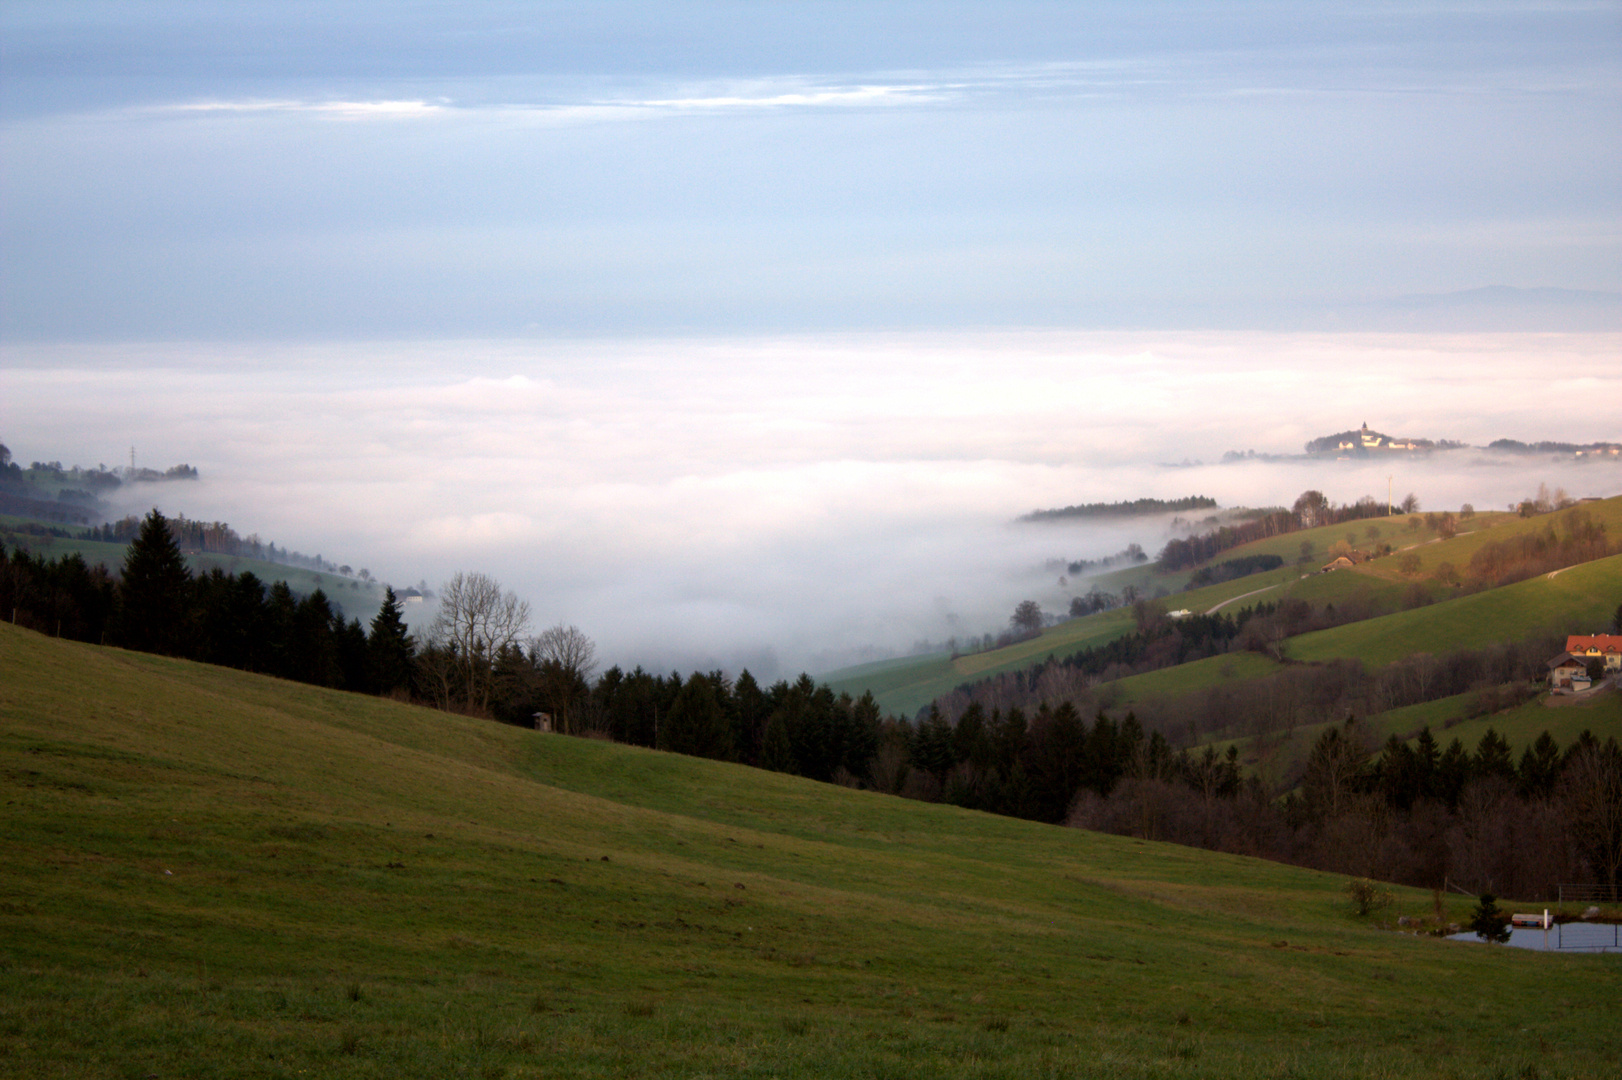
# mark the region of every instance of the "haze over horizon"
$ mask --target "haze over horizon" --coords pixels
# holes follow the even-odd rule
[[[578,622],[614,662],[793,670],[860,649],[994,629],[1046,576],[1043,560],[1108,555],[1123,534],[1011,531],[1009,518],[1042,505],[1200,493],[1231,503],[1274,503],[1316,486],[1338,502],[1384,492],[1386,471],[1277,465],[1167,467],[1237,449],[1292,454],[1309,438],[1358,425],[1429,438],[1617,440],[1622,303],[1620,6],[1614,4],[1308,5],[658,4],[203,6],[15,2],[0,17],[0,437],[22,458],[117,462],[134,442],[146,464],[194,463],[205,477],[164,510],[217,519],[405,581],[484,569],[531,601],[541,622]],[[1395,480],[1429,506],[1498,506],[1547,481],[1586,496],[1622,491],[1616,468],[1493,467],[1452,457]]]

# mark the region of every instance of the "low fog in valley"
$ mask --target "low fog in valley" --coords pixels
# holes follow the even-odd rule
[[[1309,439],[1367,423],[1390,434],[1486,444],[1495,438],[1589,440],[1615,437],[1613,403],[1622,398],[1609,335],[1363,336],[1348,335],[979,333],[656,340],[292,346],[12,346],[0,378],[6,441],[19,459],[119,465],[134,444],[141,465],[195,464],[201,481],[133,487],[127,508],[206,518],[406,584],[437,583],[459,569],[490,572],[532,604],[539,624],[575,622],[596,638],[607,661],[662,670],[745,666],[767,677],[830,668],[1005,628],[1015,603],[1029,597],[1059,615],[1085,582],[1060,583],[1051,561],[1103,558],[1136,541],[1152,556],[1169,536],[1167,516],[1103,522],[1014,523],[1026,511],[1083,502],[1208,494],[1225,507],[1286,504],[1307,487],[1338,501],[1415,492],[1424,508],[1499,508],[1549,482],[1579,497],[1622,491],[1622,465],[1459,451],[1371,462],[1220,460],[1228,450],[1295,456]],[[1553,394],[1576,404],[1555,420],[1545,402]]]
[[[1297,456],[1309,439],[1357,427],[1434,440],[1617,440],[1622,330],[1622,153],[1616,5],[1031,4],[430,3],[130,5],[62,1],[0,4],[0,437],[24,463],[193,465],[202,479],[138,489],[122,509],[202,517],[405,585],[483,571],[530,601],[539,625],[577,623],[611,663],[793,674],[1001,629],[1023,598],[1062,613],[1070,591],[1047,564],[1163,545],[1168,521],[1021,527],[1020,513],[1085,502],[1208,495],[1226,506],[1288,503],[1310,487],[1338,502],[1414,492],[1426,508],[1502,506],[1546,482],[1580,496],[1622,492],[1618,466],[1456,453],[1382,463],[1220,460],[1231,450]]]

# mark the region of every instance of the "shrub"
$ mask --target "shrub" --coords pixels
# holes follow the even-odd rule
[[[1376,910],[1389,906],[1394,901],[1394,894],[1379,883],[1366,878],[1354,878],[1347,882],[1345,889],[1352,902],[1356,914],[1361,917],[1367,916]]]

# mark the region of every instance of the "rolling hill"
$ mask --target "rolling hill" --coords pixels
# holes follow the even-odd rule
[[[1519,637],[1550,627],[1607,623],[1622,595],[1622,561],[1614,558],[1560,572],[1543,587],[1531,582],[1461,598],[1433,577],[1443,562],[1462,569],[1484,544],[1541,533],[1561,520],[1559,514],[1524,519],[1507,513],[1481,513],[1459,524],[1459,533],[1449,537],[1429,527],[1422,515],[1411,529],[1407,517],[1385,518],[1315,528],[1258,541],[1223,552],[1216,561],[1255,555],[1279,555],[1287,561],[1282,568],[1167,596],[1166,605],[1197,611],[1235,611],[1247,605],[1298,597],[1315,605],[1357,603],[1390,610],[1402,607],[1416,587],[1442,603],[1303,636],[1289,645],[1292,659],[1356,656],[1380,664],[1401,655]],[[1057,624],[1034,638],[999,649],[953,658],[941,653],[900,659],[827,673],[828,685],[856,696],[870,690],[883,708],[910,716],[936,698],[969,681],[1028,667],[1051,655],[1060,658],[1131,633],[1135,626],[1130,610],[1121,608]],[[1331,573],[1316,573],[1332,544],[1350,537],[1361,543],[1392,544],[1396,554],[1414,554],[1419,568],[1405,573],[1391,555]],[[1159,681],[1171,692],[1182,682],[1198,689],[1204,676],[1155,672],[1122,689],[1128,699],[1156,692]],[[1613,536],[1622,535],[1622,496],[1579,506]],[[1148,566],[1121,571],[1147,592],[1156,581],[1179,588],[1187,573],[1158,575]],[[1302,564],[1303,544],[1314,554]]]
[[[0,624],[0,766],[7,780],[0,882],[0,1053],[7,1075],[292,1077],[451,1076],[1058,1077],[1610,1076],[1622,1046],[1611,1012],[1622,978],[1614,958],[1531,953],[1394,934],[1352,914],[1339,878],[1275,864],[921,804],[724,764],[557,736],[170,659],[53,640]],[[1396,912],[1429,910],[1432,897],[1399,890]]]
[[[321,588],[331,601],[341,606],[347,618],[356,618],[368,624],[382,606],[385,585],[375,580],[365,581],[335,573],[248,557],[207,552],[187,552],[184,557],[193,574],[205,574],[217,568],[228,574],[251,572],[267,584],[285,580],[295,595],[306,596]],[[77,553],[90,565],[103,565],[116,571],[122,566],[128,549],[128,544],[37,535],[16,530],[25,519],[0,517],[0,540],[7,548],[22,547],[41,559],[57,559]]]

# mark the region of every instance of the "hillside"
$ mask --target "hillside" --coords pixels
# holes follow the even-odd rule
[[[252,573],[265,582],[285,581],[297,596],[307,596],[319,588],[335,603],[341,606],[346,616],[368,624],[382,606],[384,585],[376,580],[364,581],[335,573],[248,557],[207,552],[189,552],[184,554],[188,566],[194,574],[205,574],[216,568],[228,574]],[[90,565],[103,565],[115,571],[123,565],[129,545],[122,543],[34,535],[16,530],[26,519],[0,517],[0,542],[8,548],[21,547],[40,558],[57,559],[77,553]]]
[[[1286,648],[1292,659],[1311,660],[1342,656],[1358,657],[1368,664],[1386,663],[1413,653],[1479,647],[1549,628],[1562,633],[1604,632],[1622,596],[1622,554],[1495,589],[1458,597],[1443,602],[1291,638]]]
[[[1565,520],[1562,513],[1523,518],[1508,513],[1481,513],[1456,524],[1457,534],[1448,537],[1426,516],[1382,518],[1307,529],[1246,544],[1221,553],[1213,562],[1258,555],[1283,556],[1285,564],[1277,569],[1183,592],[1189,572],[1161,573],[1149,564],[1089,580],[1109,590],[1128,584],[1151,596],[1159,586],[1170,591],[1164,602],[1174,609],[1237,611],[1245,605],[1299,598],[1315,605],[1351,603],[1391,611],[1406,605],[1414,589],[1445,602],[1425,609],[1428,615],[1400,612],[1386,617],[1393,622],[1351,624],[1325,633],[1363,644],[1330,653],[1310,634],[1290,654],[1301,659],[1357,655],[1374,664],[1413,651],[1431,651],[1439,640],[1502,641],[1569,621],[1590,622],[1615,611],[1616,598],[1605,608],[1606,588],[1622,593],[1622,564],[1608,559],[1600,570],[1562,571],[1552,581],[1572,572],[1578,576],[1552,589],[1525,588],[1497,602],[1474,599],[1465,606],[1470,628],[1380,644],[1388,627],[1404,625],[1407,615],[1435,626],[1450,622],[1456,610],[1446,602],[1454,590],[1434,577],[1443,564],[1462,569],[1485,544],[1539,535]],[[939,653],[830,672],[825,677],[830,686],[856,695],[871,690],[882,707],[908,716],[959,685],[979,678],[1025,668],[1051,655],[1061,658],[1131,633],[1135,627],[1131,611],[1121,608],[1059,623],[1032,639],[987,652],[953,658]],[[1394,553],[1328,574],[1316,572],[1333,544],[1350,540],[1362,545],[1391,544]],[[1581,505],[1580,509],[1613,537],[1622,536],[1622,496]],[[1153,692],[1157,674],[1177,684],[1184,676],[1155,672],[1125,691],[1129,698]],[[1399,556],[1414,555],[1418,566],[1404,571]]]
[[[51,640],[0,624],[0,764],[7,778],[6,830],[0,836],[0,1058],[11,1075],[385,1076],[1264,1076],[1606,1075],[1622,1049],[1610,1012],[1622,979],[1612,958],[1543,955],[1396,935],[1351,915],[1337,878],[1253,860],[1067,830],[828,786],[735,766],[526,731],[201,665]],[[1428,910],[1431,897],[1404,891],[1394,912]]]

